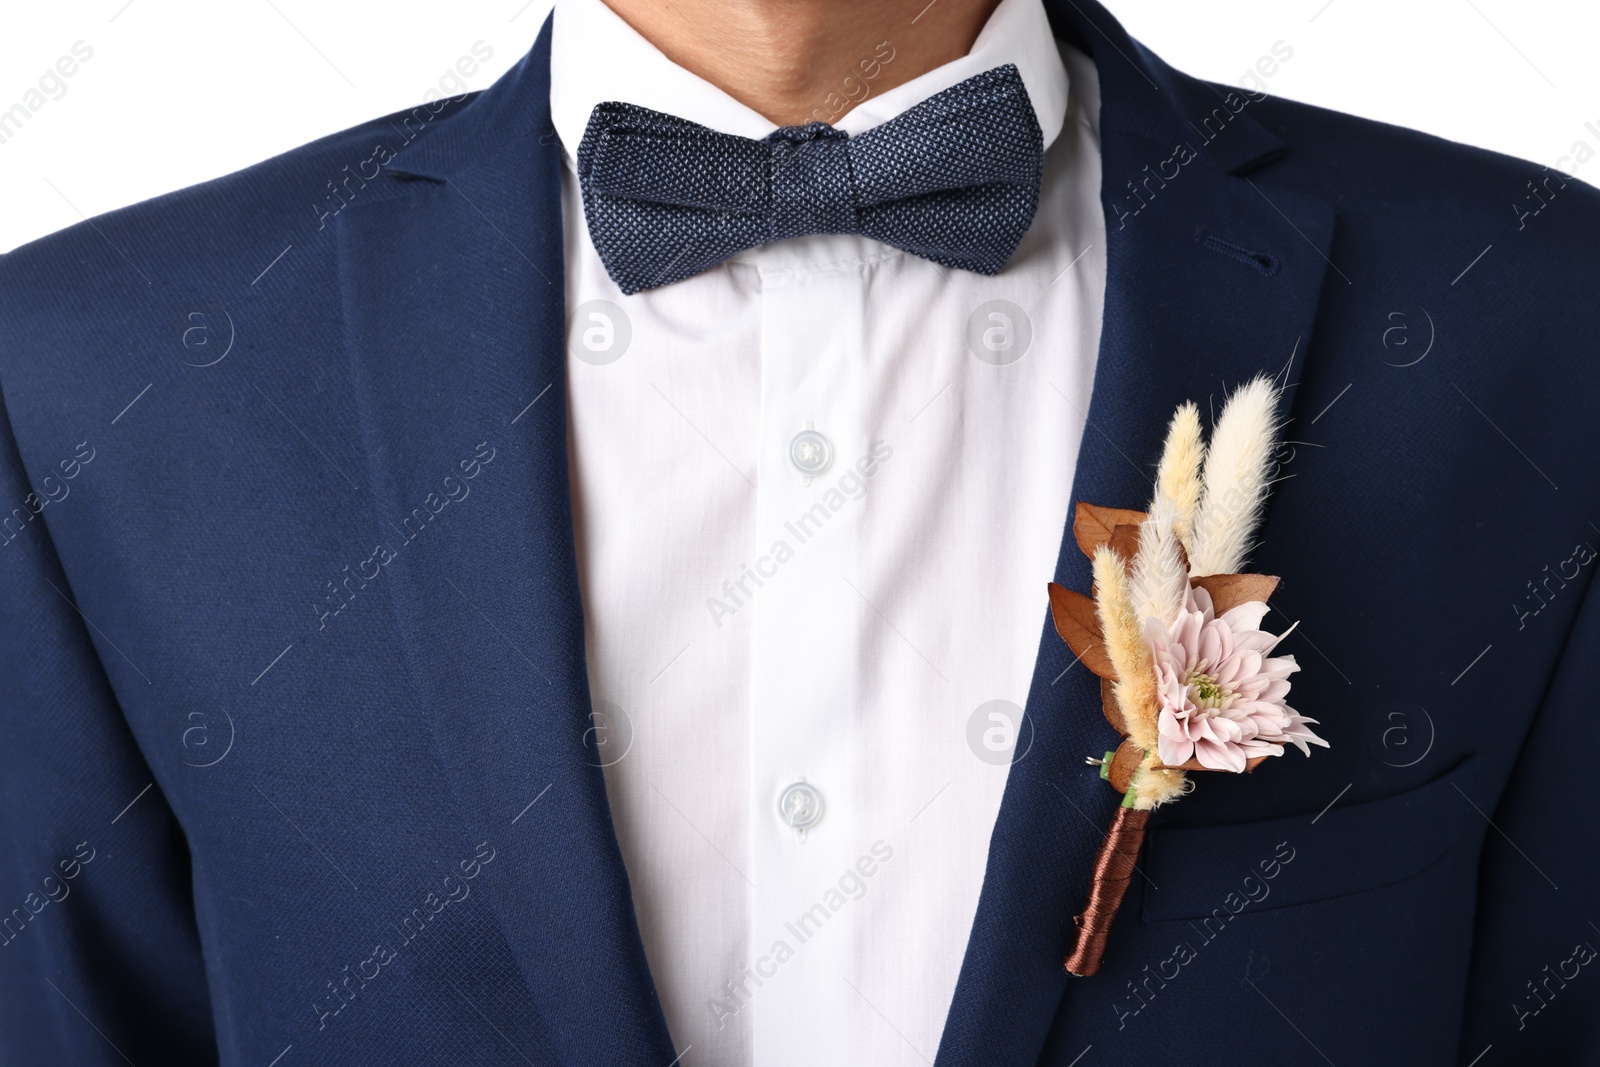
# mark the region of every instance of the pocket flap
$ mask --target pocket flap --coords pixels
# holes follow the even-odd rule
[[[1421,873],[1484,819],[1457,787],[1468,778],[1477,760],[1473,754],[1433,781],[1399,794],[1354,804],[1335,804],[1317,816],[1305,815],[1216,826],[1153,828],[1143,883],[1143,920],[1149,922],[1200,918],[1228,905],[1227,898],[1246,899],[1251,912],[1323,900],[1381,887]],[[1277,863],[1276,876],[1265,876]]]

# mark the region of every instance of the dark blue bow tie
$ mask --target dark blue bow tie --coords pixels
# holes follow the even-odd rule
[[[950,267],[994,275],[1004,266],[1031,223],[1037,205],[1043,154],[1041,130],[1017,68],[1009,64],[984,72],[931,97],[897,117],[854,138],[824,122],[781,128],[757,142],[623,102],[597,105],[577,151],[577,169],[591,238],[612,279],[628,294],[674,282],[707,270],[737,252],[784,238],[823,233],[857,233]]]

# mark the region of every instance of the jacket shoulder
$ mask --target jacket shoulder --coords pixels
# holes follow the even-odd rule
[[[288,248],[312,245],[330,237],[331,221],[348,205],[401,195],[397,182],[384,181],[384,168],[409,143],[449,122],[476,93],[383,116],[319,139],[227,175],[90,218],[0,255],[0,381],[60,346],[63,329],[84,329],[87,322],[124,316],[135,321],[152,298],[215,294],[256,284]]]
[[[1600,134],[1576,139],[1568,152],[1549,166],[1407,128],[1277,97],[1267,97],[1249,105],[1254,119],[1290,146],[1282,162],[1273,168],[1271,180],[1313,191],[1333,201],[1344,219],[1410,220],[1408,227],[1434,226],[1463,231],[1478,225],[1495,232],[1531,230],[1545,215],[1566,214],[1562,229],[1570,236],[1600,224],[1600,190],[1582,180],[1587,164],[1600,174]],[[1573,242],[1572,251],[1593,258],[1594,241]]]

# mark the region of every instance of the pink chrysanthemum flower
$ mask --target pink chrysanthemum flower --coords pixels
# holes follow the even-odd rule
[[[1328,745],[1305,725],[1317,721],[1300,715],[1284,703],[1290,688],[1289,675],[1299,669],[1293,656],[1268,656],[1283,637],[1259,629],[1268,606],[1260,601],[1244,602],[1215,618],[1211,596],[1204,588],[1193,588],[1172,624],[1155,617],[1145,621],[1145,635],[1152,648],[1160,707],[1158,753],[1164,765],[1179,766],[1194,756],[1204,768],[1243,772],[1248,758],[1282,754],[1284,743],[1292,743],[1309,755],[1308,744]]]

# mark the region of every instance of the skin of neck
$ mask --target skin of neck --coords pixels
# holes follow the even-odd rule
[[[861,101],[892,89],[967,53],[1000,0],[797,0],[604,0],[613,11],[668,58],[780,126],[837,121]]]

